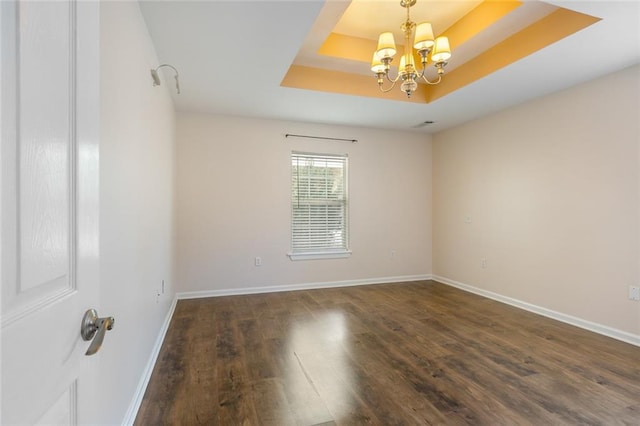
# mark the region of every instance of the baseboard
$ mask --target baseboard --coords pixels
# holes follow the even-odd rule
[[[126,426],[130,426],[134,424],[136,417],[144,396],[148,384],[150,379],[157,359],[170,323],[177,303],[177,298],[174,297],[171,306],[170,306],[158,335],[150,356],[131,403],[121,424]]]
[[[431,274],[416,275],[389,277],[339,281],[309,283],[288,285],[270,286],[225,289],[175,293],[177,299],[187,299],[228,296],[279,292],[303,290],[343,287],[378,284],[428,280],[433,279]]]
[[[640,335],[630,333],[600,324],[555,311],[502,295],[436,275],[432,275],[432,279],[447,285],[491,299],[516,307],[559,321],[575,326],[609,337],[640,347]]]

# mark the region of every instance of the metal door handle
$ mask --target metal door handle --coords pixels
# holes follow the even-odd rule
[[[89,356],[95,354],[100,348],[103,342],[106,331],[112,329],[115,321],[114,317],[107,317],[99,318],[95,309],[90,309],[85,312],[81,326],[81,337],[86,341],[93,339],[85,355]]]

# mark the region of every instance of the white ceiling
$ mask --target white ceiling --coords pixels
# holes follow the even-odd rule
[[[640,0],[614,1],[546,1],[552,4],[601,18],[598,22],[531,55],[429,104],[422,104],[280,87],[283,77],[294,60],[321,10],[324,2],[315,0],[279,1],[260,0],[248,1],[204,1],[167,0],[139,2],[160,61],[176,67],[180,73],[181,95],[173,94],[176,110],[380,128],[399,129],[433,133],[552,92],[587,81],[640,62]],[[435,124],[415,129],[415,125],[431,119]],[[172,75],[168,72],[163,77],[163,84],[172,84]],[[399,23],[401,19],[390,19],[390,26]],[[373,74],[370,82],[375,85]]]

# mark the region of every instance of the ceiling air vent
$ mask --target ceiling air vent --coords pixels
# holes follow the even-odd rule
[[[427,120],[414,126],[412,127],[415,128],[419,128],[430,125],[435,123],[436,122],[431,120]]]

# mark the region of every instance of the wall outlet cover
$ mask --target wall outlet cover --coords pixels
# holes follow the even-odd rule
[[[640,301],[640,286],[629,286],[629,289],[628,296],[630,300],[639,301]]]

